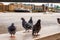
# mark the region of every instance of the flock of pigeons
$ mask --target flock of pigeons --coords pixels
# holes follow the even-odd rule
[[[26,22],[24,18],[21,18],[22,22],[22,26],[25,30],[25,32],[28,31],[29,33],[29,30],[32,30],[32,35],[34,36],[38,35],[38,34],[41,29],[41,20],[39,18],[36,23],[36,24],[33,25],[33,23],[32,16],[28,22]],[[8,27],[8,31],[11,35],[12,38],[14,34],[15,36],[16,30],[16,26],[15,28],[14,23],[12,23],[11,26]],[[60,23],[60,18],[57,18],[57,21],[59,25]]]
[[[38,19],[36,24],[33,25],[33,23],[32,16],[28,22],[26,22],[24,18],[21,18],[22,22],[22,26],[25,30],[25,32],[28,31],[29,33],[29,30],[32,30],[32,35],[35,36],[36,35],[37,37],[39,30],[40,32],[41,26],[41,21],[42,20]],[[12,23],[11,26],[8,27],[8,31],[11,35],[12,38],[14,34],[15,36],[16,30],[16,26],[15,28],[14,23]]]

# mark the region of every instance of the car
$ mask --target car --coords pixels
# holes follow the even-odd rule
[[[14,12],[31,12],[29,10],[23,9],[15,9]]]

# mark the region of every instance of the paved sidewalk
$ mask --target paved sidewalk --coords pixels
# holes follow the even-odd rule
[[[29,31],[31,32],[22,33],[25,31],[21,31],[17,32],[15,36],[17,37],[13,38],[10,38],[10,34],[6,33],[8,34],[0,34],[0,40],[33,40],[46,37],[54,34],[60,33],[60,27],[56,25],[52,26],[42,28],[40,32],[39,31],[40,36],[36,38],[33,38],[32,34],[31,33],[33,32]]]

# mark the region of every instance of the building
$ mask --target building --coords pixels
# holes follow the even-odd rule
[[[4,12],[5,8],[4,4],[2,3],[0,3],[0,12]]]
[[[13,12],[16,7],[17,6],[13,3],[12,3],[8,5],[9,11],[12,12]]]
[[[28,10],[32,12],[44,12],[54,10],[55,9],[50,7],[43,5],[45,4],[39,5],[30,4],[26,4],[18,3],[20,4],[16,3],[11,3],[7,5],[5,5],[2,3],[0,3],[0,12],[14,12],[16,10],[22,10],[20,9]],[[50,9],[51,9],[52,10],[50,10]]]
[[[37,5],[39,6],[35,5],[33,11],[34,12],[46,12],[48,9],[48,7],[43,5]]]

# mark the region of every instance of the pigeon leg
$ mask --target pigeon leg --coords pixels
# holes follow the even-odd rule
[[[31,34],[34,36],[34,33]]]
[[[12,38],[12,33],[11,36]]]
[[[38,36],[38,33],[35,33],[36,36]]]
[[[9,37],[12,37],[12,33],[11,36]]]
[[[26,33],[27,30],[26,30],[22,33]]]
[[[30,31],[28,30],[27,30],[28,32]]]
[[[15,34],[14,33],[12,37],[15,38]]]

